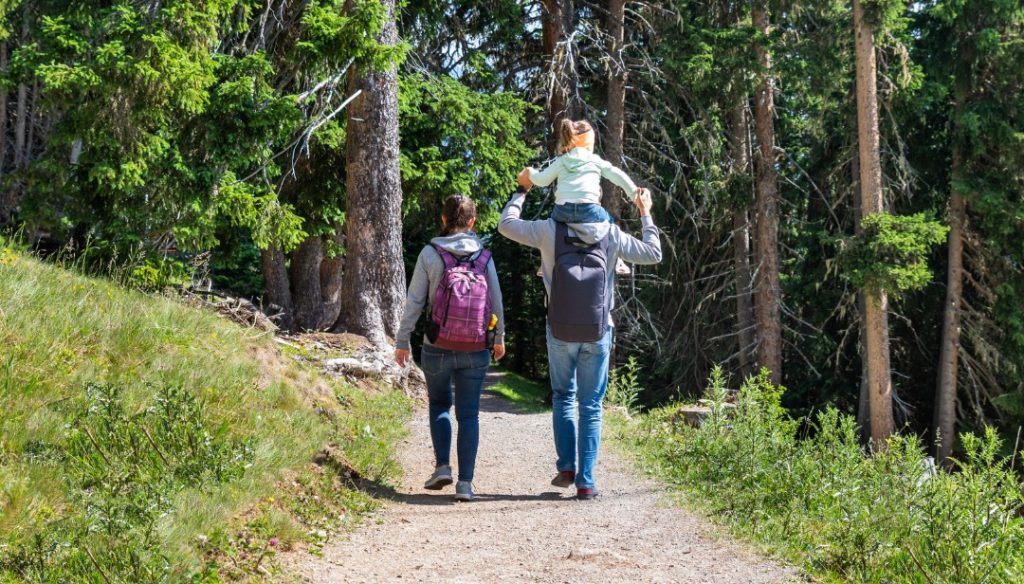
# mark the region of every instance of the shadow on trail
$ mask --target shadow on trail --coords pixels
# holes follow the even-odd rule
[[[392,486],[373,481],[363,479],[358,481],[358,488],[374,497],[396,502],[413,505],[434,506],[445,506],[459,504],[454,500],[452,491],[430,493],[402,493],[395,490]],[[564,498],[561,492],[550,491],[545,493],[527,495],[475,493],[474,502],[496,502],[535,501],[557,501]]]

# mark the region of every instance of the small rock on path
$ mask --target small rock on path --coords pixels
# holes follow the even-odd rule
[[[426,411],[418,411],[411,425],[411,436],[401,445],[399,455],[405,477],[387,507],[341,541],[325,548],[321,558],[296,553],[286,560],[286,572],[303,582],[438,582],[466,583],[489,582],[673,582],[721,584],[799,582],[798,571],[752,553],[741,545],[718,536],[705,520],[666,503],[663,487],[644,479],[606,447],[600,454],[595,476],[601,496],[593,501],[576,501],[574,489],[559,489],[548,484],[555,471],[550,413],[523,413],[503,399],[485,392],[480,410],[481,437],[474,482],[476,500],[465,504],[452,501],[453,485],[438,493],[421,487],[434,468]],[[453,470],[457,469],[453,436]]]

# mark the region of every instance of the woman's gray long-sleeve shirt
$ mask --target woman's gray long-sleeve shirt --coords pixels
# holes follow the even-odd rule
[[[444,271],[444,261],[434,248],[429,245],[424,247],[418,257],[408,289],[405,308],[396,337],[396,349],[409,349],[411,334],[423,310],[433,304],[436,289]],[[430,242],[457,256],[466,256],[475,253],[483,248],[483,244],[474,232],[464,232],[447,236],[433,238]],[[494,262],[490,261],[487,266],[486,276],[492,311],[499,318],[496,327],[495,344],[504,344],[505,322],[503,312],[502,296]],[[422,342],[426,345],[431,345],[425,336]]]

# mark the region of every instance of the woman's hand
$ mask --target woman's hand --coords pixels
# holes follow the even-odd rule
[[[499,361],[505,354],[505,348],[504,344],[495,344],[493,347],[493,357],[495,361]]]
[[[408,349],[395,349],[395,359],[399,366],[404,368],[407,364],[409,362],[410,352]]]

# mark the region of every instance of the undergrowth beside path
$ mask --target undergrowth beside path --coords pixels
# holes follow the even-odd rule
[[[735,410],[726,406],[727,390],[720,370],[713,372],[708,391],[712,413],[698,429],[689,426],[676,416],[677,406],[668,406],[629,420],[613,416],[609,434],[639,456],[640,465],[679,488],[689,504],[731,527],[736,534],[766,546],[829,582],[851,582],[927,584],[1024,583],[1024,484],[1000,453],[1000,441],[995,431],[961,437],[965,455],[951,474],[933,469],[918,438],[901,436],[890,439],[888,450],[866,457],[860,446],[855,420],[830,408],[812,418],[807,436],[797,437],[801,421],[790,419],[780,404],[781,389],[771,385],[766,375],[748,379],[739,392]]]
[[[326,378],[280,354],[270,338],[174,300],[125,290],[103,279],[86,278],[33,259],[0,242],[0,544],[0,581],[146,582],[196,580],[212,582],[235,576],[273,576],[273,555],[298,544],[317,550],[337,528],[352,523],[378,503],[355,487],[356,478],[387,483],[398,472],[391,458],[410,407],[407,397],[384,388],[365,388]],[[335,454],[320,467],[311,463],[315,453],[329,445]]]

